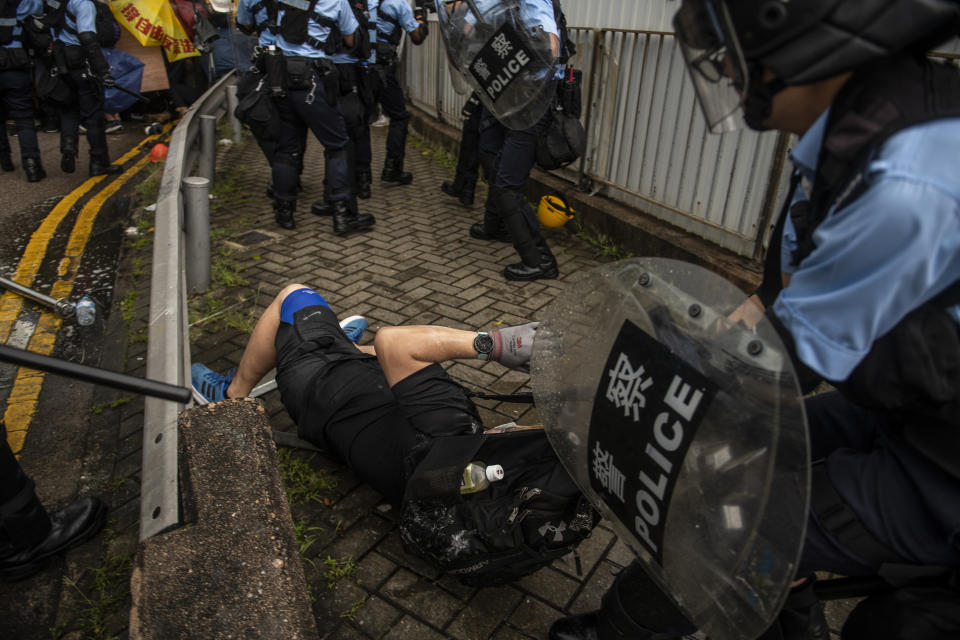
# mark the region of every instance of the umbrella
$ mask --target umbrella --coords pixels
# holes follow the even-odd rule
[[[111,73],[117,85],[123,88],[136,93],[140,92],[144,66],[143,62],[128,53],[112,48],[104,48],[103,53],[109,65]],[[118,113],[125,110],[134,104],[136,97],[115,88],[107,88],[105,92],[104,109],[106,113]]]
[[[169,0],[111,0],[110,7],[117,21],[125,28],[144,46],[163,46],[168,60],[173,61],[188,57],[199,55],[189,35],[177,18]]]

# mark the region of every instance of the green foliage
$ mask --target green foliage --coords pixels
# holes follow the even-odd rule
[[[327,581],[327,588],[331,590],[336,582],[343,578],[348,577],[354,572],[356,565],[350,556],[339,559],[334,559],[328,555],[324,562],[326,569],[322,575]]]
[[[580,223],[575,221],[576,236],[586,243],[591,246],[596,256],[602,258],[607,258],[614,261],[630,258],[635,256],[632,252],[628,251],[617,245],[614,239],[593,229],[585,227]]]
[[[370,596],[364,596],[352,603],[350,609],[340,614],[339,617],[351,620],[355,619],[356,615],[365,605],[369,597]]]
[[[128,323],[132,321],[134,317],[136,301],[139,295],[139,290],[135,288],[131,288],[119,303],[119,307],[124,321]]]
[[[281,473],[288,499],[290,503],[315,501],[320,502],[322,492],[334,489],[337,485],[336,480],[316,470],[306,461],[289,449],[282,448],[277,451]]]
[[[142,204],[147,205],[156,202],[162,180],[163,168],[164,164],[158,163],[136,188],[136,192]]]
[[[293,525],[295,537],[300,555],[304,554],[317,539],[315,532],[320,532],[324,530],[321,527],[308,525],[310,524],[304,520],[297,520]]]
[[[112,527],[115,523],[111,521],[105,530],[98,565],[90,570],[88,574],[77,581],[66,575],[63,579],[64,585],[73,590],[79,598],[68,613],[70,620],[50,629],[52,638],[56,640],[63,637],[68,627],[73,627],[81,632],[83,639],[112,640],[119,638],[106,628],[109,619],[122,611],[128,605],[129,595],[129,584],[132,567],[132,556],[128,554],[113,554],[108,549],[119,533]]]

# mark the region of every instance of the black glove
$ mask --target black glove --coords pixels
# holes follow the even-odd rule
[[[111,88],[117,85],[114,78],[108,71],[101,76],[101,82],[104,88]]]

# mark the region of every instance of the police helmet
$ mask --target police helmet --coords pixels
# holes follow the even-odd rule
[[[752,128],[761,129],[760,123],[768,117],[772,97],[785,86],[811,83],[856,69],[874,61],[905,51],[925,52],[957,33],[960,23],[960,4],[953,0],[859,0],[855,2],[836,0],[684,0],[674,19],[674,26],[709,126],[713,132],[737,129],[741,115]],[[762,69],[769,69],[777,78],[765,83],[761,78]]]

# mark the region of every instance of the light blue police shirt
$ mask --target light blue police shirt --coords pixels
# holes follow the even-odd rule
[[[377,24],[377,30],[387,35],[391,35],[395,27],[394,23],[383,18],[385,17],[391,18],[402,27],[404,31],[409,32],[416,30],[419,26],[408,3],[404,0],[384,0],[380,3]]]
[[[330,57],[335,64],[348,64],[360,62],[358,57],[345,53],[339,53]],[[371,23],[375,25],[377,24],[378,9],[377,5],[379,4],[378,0],[367,0],[367,5]],[[375,49],[372,45],[376,42],[376,27],[368,30],[371,44],[371,53],[366,61],[369,65],[375,63],[376,59]]]
[[[547,33],[560,37],[553,10],[552,0],[520,0],[520,17],[524,24],[534,33],[539,26]],[[490,5],[500,2],[502,0],[477,0],[476,4],[481,13],[485,12]],[[472,11],[467,10],[465,16],[466,21],[471,24],[475,23],[475,17]]]
[[[96,10],[93,0],[68,0],[66,12],[73,15],[75,20],[71,19],[69,15],[64,14],[64,22],[78,33],[87,32],[96,34]],[[78,37],[62,28],[55,30],[55,38],[65,44],[76,46],[80,44]]]
[[[22,48],[22,43],[19,38],[22,31],[21,23],[30,15],[42,15],[43,7],[41,0],[22,0],[17,7],[16,18],[16,23],[13,27],[13,32],[14,40],[7,44],[1,46],[5,48]]]
[[[260,0],[240,0],[237,10],[237,23],[248,27],[256,27],[266,22],[269,18],[269,12],[265,6],[261,6],[259,10],[254,13],[252,9]],[[258,44],[262,46],[268,46],[277,43],[277,36],[267,29],[263,29],[258,37]]]
[[[314,6],[314,12],[327,17],[336,22],[343,37],[352,34],[360,27],[347,0],[318,0]],[[277,45],[285,55],[318,58],[330,58],[322,49],[317,49],[307,43],[297,45],[287,42],[280,34],[277,39]],[[311,18],[308,23],[308,36],[324,42],[330,33],[330,28],[322,25]],[[282,17],[285,5],[283,0],[279,0],[278,24]],[[298,4],[300,0],[289,0]]]
[[[907,314],[942,292],[960,278],[960,163],[960,118],[949,118],[912,126],[890,137],[875,154],[864,177],[870,186],[859,198],[840,210],[832,210],[814,232],[815,250],[795,268],[789,286],[781,292],[772,309],[794,337],[799,359],[829,380],[845,380],[868,353],[874,341],[894,328]],[[809,179],[814,175],[829,113],[824,113],[800,140],[790,156],[793,162]],[[783,250],[787,256],[792,250],[789,235],[785,230]],[[954,308],[952,314],[960,323],[960,311]]]

